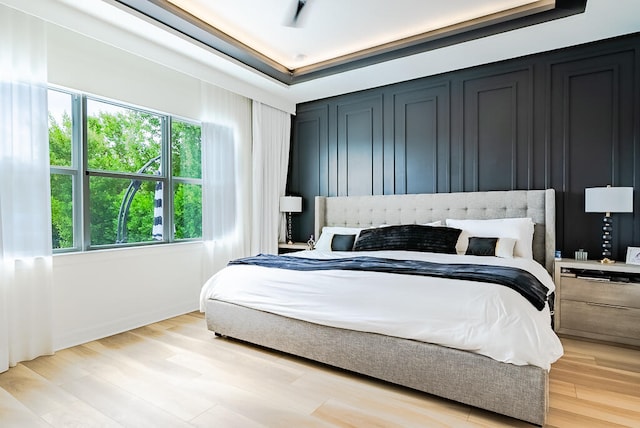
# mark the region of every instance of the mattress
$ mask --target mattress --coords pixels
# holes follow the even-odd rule
[[[505,286],[483,282],[366,271],[331,270],[306,272],[255,266],[227,266],[207,281],[201,291],[201,310],[205,308],[207,300],[213,299],[283,316],[322,325],[420,341],[477,353],[498,361],[519,365],[533,365],[547,370],[562,354],[562,345],[551,328],[549,304],[539,311],[517,292]],[[535,276],[552,294],[555,287],[547,271],[532,259],[487,257],[403,251],[358,252],[358,256],[365,256],[404,260],[421,260],[439,263],[461,263],[508,266],[525,270]],[[323,259],[353,257],[353,252],[330,252],[314,250],[288,254],[293,257]]]

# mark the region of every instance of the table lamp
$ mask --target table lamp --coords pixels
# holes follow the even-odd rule
[[[613,222],[610,213],[628,213],[633,212],[633,187],[611,187],[610,185],[606,187],[585,188],[585,212],[593,212],[606,213],[603,219],[602,234],[602,256],[601,263],[613,263],[616,262],[610,259],[611,255]]]
[[[288,244],[292,244],[292,221],[291,214],[294,212],[298,213],[302,211],[302,197],[292,196],[281,196],[279,204],[280,208],[280,212],[286,213],[287,217],[287,235],[286,239]]]

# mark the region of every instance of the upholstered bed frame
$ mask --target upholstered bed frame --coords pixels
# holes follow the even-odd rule
[[[548,406],[548,371],[537,367],[507,364],[473,353],[400,338],[323,326],[215,300],[206,302],[206,317],[208,328],[219,335],[234,338],[303,357],[506,415],[540,425],[544,425]],[[324,226],[338,226],[361,227],[389,224],[425,223],[448,218],[477,219],[520,217],[531,217],[535,223],[534,242],[534,257],[551,272],[555,245],[555,198],[553,190],[518,191],[343,197],[315,197],[316,237]]]

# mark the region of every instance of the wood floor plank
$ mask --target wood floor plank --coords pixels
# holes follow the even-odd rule
[[[632,426],[635,424],[640,425],[640,412],[626,409],[618,406],[617,404],[612,405],[604,404],[598,401],[579,399],[574,399],[564,396],[551,393],[553,400],[552,408],[585,416],[597,420],[606,421],[609,423],[625,426]]]
[[[45,421],[55,428],[67,428],[71,427],[94,428],[123,428],[123,426],[79,399],[61,408],[55,410],[42,416]]]
[[[0,424],[1,428],[60,427],[240,427],[244,428],[297,427],[530,427],[527,423],[451,401],[277,352],[232,340],[217,338],[207,330],[203,315],[197,312],[183,315],[117,335],[59,351],[54,355],[22,363],[0,375]],[[550,406],[546,428],[589,427],[640,427],[640,350],[561,337],[566,353],[552,368],[550,375]]]
[[[265,425],[255,422],[245,417],[241,414],[232,411],[219,404],[191,421],[192,426],[200,428],[222,427],[229,428],[265,428]]]
[[[115,349],[110,346],[104,346],[100,340],[83,345],[113,358],[117,363],[118,367],[111,371],[98,375],[102,378],[130,393],[144,399],[184,420],[189,420],[210,408],[215,404],[198,395],[178,386],[179,382],[193,379],[190,373],[189,377],[175,376],[177,370],[164,371],[159,369],[158,365],[148,366],[139,360],[139,349],[134,349],[133,353],[127,352],[127,348],[119,346]],[[127,336],[124,341],[133,343],[136,348],[139,340],[131,341],[131,337]],[[147,363],[154,361],[152,357],[141,358]],[[163,351],[162,354],[166,356],[174,356]],[[158,347],[150,347],[149,348],[157,351]]]
[[[0,418],[1,426],[6,427],[23,427],[43,428],[50,427],[50,425],[28,408],[18,399],[4,389],[0,387]]]
[[[593,364],[585,364],[580,362],[561,360],[554,364],[554,369],[563,370],[567,370],[579,372],[590,377],[599,377],[629,383],[636,383],[640,381],[640,373],[622,369],[614,368],[607,366],[603,366],[599,363],[595,365]]]
[[[621,425],[610,422],[597,419],[572,412],[553,408],[551,408],[548,414],[548,419],[545,428],[624,428],[630,428],[629,426]],[[633,425],[630,427],[637,427],[637,425]]]
[[[571,369],[553,367],[551,373],[555,379],[578,385],[585,386],[611,392],[615,392],[635,396],[640,396],[640,382],[628,381],[613,378],[608,378],[606,373],[602,373],[597,376],[579,371],[579,367],[575,367]]]
[[[320,396],[331,397],[332,403],[327,402],[322,406],[314,414],[327,420],[333,420],[325,414],[330,405],[347,408],[368,409],[368,413],[387,415],[397,414],[390,424],[402,423],[407,426],[475,426],[468,422],[470,410],[469,406],[404,388],[374,379],[358,377],[344,372],[326,373],[328,374],[309,373],[294,383],[304,390],[312,391]],[[404,420],[398,421],[398,414],[402,414]],[[383,421],[385,416],[378,416]]]
[[[332,421],[340,427],[342,415],[349,415],[344,419],[358,421],[354,426],[393,426],[416,427],[448,427],[452,426],[469,427],[478,427],[479,425],[468,421],[469,409],[457,412],[443,411],[442,407],[428,405],[426,400],[416,401],[409,403],[394,399],[385,390],[375,393],[338,399],[333,397],[327,401],[313,414],[328,421]]]
[[[616,365],[623,366],[623,369],[637,373],[640,372],[640,360],[638,357],[638,348],[622,346],[614,346],[604,343],[568,338],[563,337],[562,342],[566,352],[577,353],[587,356],[596,360],[598,364],[602,365],[602,363],[608,361],[615,362]]]
[[[55,383],[34,372],[21,363],[0,376],[0,388],[11,395],[36,414],[41,416],[78,400],[78,398],[68,394]],[[50,357],[40,357],[43,358],[52,358]]]
[[[550,384],[550,389],[556,393],[566,395],[575,398],[577,397],[576,388],[575,384],[558,380],[553,378],[549,380]]]
[[[632,396],[627,394],[623,394],[607,391],[600,389],[586,387],[578,385],[576,388],[576,398],[589,401],[605,404],[612,407],[634,411],[640,411],[640,397]]]
[[[59,384],[71,378],[78,378],[86,376],[87,372],[83,369],[75,365],[69,363],[63,359],[52,356],[42,356],[31,361],[27,361],[23,363],[24,366],[46,378],[51,382]]]
[[[217,385],[210,381],[206,381],[201,388],[206,389],[207,396],[215,395],[219,401],[218,405],[222,406],[230,412],[241,415],[254,423],[270,427],[327,427],[328,425],[306,413],[299,412],[290,401],[285,402],[273,399],[270,395],[262,394],[223,384]]]
[[[505,416],[497,415],[495,413],[476,408],[472,408],[469,417],[469,421],[475,423],[479,426],[497,428],[528,428],[532,426],[531,424]]]
[[[352,405],[336,399],[330,399],[314,412],[314,416],[335,426],[342,427],[375,427],[402,428],[423,427],[427,426],[437,428],[447,428],[449,424],[440,422],[435,418],[430,418],[426,415],[422,414],[416,417],[416,415],[401,414],[398,412],[389,413],[376,408],[375,411],[368,411],[361,407]],[[461,427],[471,427],[466,421],[461,420],[457,421]]]
[[[186,428],[190,425],[172,414],[120,388],[94,376],[88,376],[81,379],[74,380],[62,386],[67,392],[81,398],[84,402],[125,427],[138,428]]]
[[[218,372],[208,371],[199,379],[187,383],[181,386],[191,392],[199,395],[219,404],[224,404],[228,405],[237,401],[256,399],[260,400],[264,397],[268,397],[271,402],[288,409],[303,414],[309,414],[319,406],[327,397],[317,397],[308,391],[296,388],[287,382],[277,382],[270,378],[251,378],[242,375],[242,369],[231,372]]]

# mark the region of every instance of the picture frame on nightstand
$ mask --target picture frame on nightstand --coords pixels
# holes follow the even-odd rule
[[[640,265],[640,247],[628,247],[627,250],[626,259],[626,263],[629,264]]]

